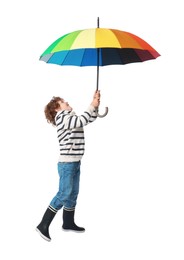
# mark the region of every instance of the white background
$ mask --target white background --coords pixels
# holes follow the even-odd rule
[[[183,12],[182,1],[148,1],[144,0],[114,1],[78,1],[22,1],[7,1],[0,3],[1,44],[1,74],[0,95],[1,127],[0,144],[1,154],[0,205],[1,259],[72,259],[104,259],[145,260],[184,259],[183,245],[184,241],[183,179],[184,169],[183,161],[184,155],[184,129],[183,114],[184,110],[183,49],[184,44],[183,29]],[[35,230],[50,201],[57,191],[58,186],[57,163],[59,151],[55,128],[46,123],[43,111],[45,106],[53,96],[59,95],[67,100],[79,114],[83,112],[91,101],[96,85],[96,67],[79,68],[70,66],[64,67],[49,64],[39,61],[39,56],[52,42],[64,34],[76,30],[96,27],[98,15],[100,19],[100,27],[113,28],[130,32],[144,39],[160,53],[161,57],[155,60],[123,66],[108,66],[100,68],[100,88],[102,97],[100,110],[103,114],[105,105],[109,107],[109,115],[86,127],[86,151],[81,168],[81,185],[76,212],[76,224],[86,227],[86,232],[82,234],[66,233],[61,230],[62,220],[62,211],[58,212],[50,228],[51,242],[47,242],[41,238]]]

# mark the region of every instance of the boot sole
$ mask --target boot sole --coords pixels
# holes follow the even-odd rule
[[[42,234],[40,230],[37,228],[36,229],[36,230],[40,235],[43,239],[49,242],[52,240]]]
[[[68,229],[62,228],[63,231],[68,232],[82,233],[86,232],[85,231],[85,230],[80,231],[78,230]]]

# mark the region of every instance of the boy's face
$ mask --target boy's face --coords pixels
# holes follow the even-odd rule
[[[57,112],[61,110],[66,110],[71,111],[72,109],[72,107],[68,104],[69,103],[64,100],[60,100],[59,102],[58,100],[59,108],[56,110]]]

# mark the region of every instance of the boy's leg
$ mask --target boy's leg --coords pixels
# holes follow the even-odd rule
[[[80,162],[74,162],[70,164],[70,170],[72,178],[71,179],[72,189],[65,204],[64,203],[63,214],[63,224],[62,228],[65,230],[71,230],[79,232],[83,232],[86,230],[82,227],[78,227],[75,223],[74,219],[75,209],[76,204],[79,191],[80,173]]]

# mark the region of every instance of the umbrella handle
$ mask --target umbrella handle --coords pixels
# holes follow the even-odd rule
[[[98,108],[97,110],[96,108],[97,116],[101,118],[105,117],[108,113],[108,107],[105,107],[105,111],[104,114],[100,115],[98,112]]]

